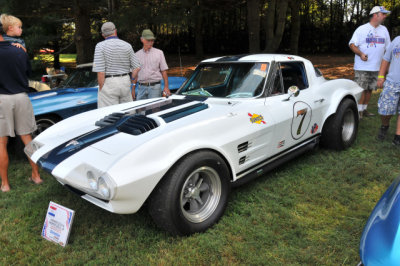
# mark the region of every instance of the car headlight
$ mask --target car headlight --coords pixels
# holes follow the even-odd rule
[[[37,141],[33,140],[25,146],[24,151],[26,155],[27,155],[30,159],[32,155],[43,146],[43,144]]]
[[[108,198],[110,197],[110,189],[107,184],[103,177],[100,177],[98,181],[99,192],[105,197]]]
[[[98,187],[98,182],[96,178],[94,173],[92,171],[88,171],[87,173],[87,177],[89,185],[94,191],[97,191]]]
[[[89,194],[91,194],[102,199],[109,200],[113,198],[115,194],[115,189],[116,185],[115,184],[110,177],[106,174],[100,174],[100,171],[92,169],[91,170],[87,170],[86,175],[87,181],[89,185],[90,189]]]

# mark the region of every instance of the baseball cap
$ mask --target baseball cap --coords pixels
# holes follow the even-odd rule
[[[381,13],[388,14],[392,13],[390,11],[386,10],[384,6],[374,6],[371,10],[369,14],[371,15],[375,13],[379,13],[379,12]]]
[[[144,31],[143,29],[142,35],[141,37],[147,40],[155,40],[155,37],[153,33],[150,29],[145,29]]]
[[[102,34],[106,36],[108,36],[114,33],[114,31],[116,28],[114,24],[115,23],[110,22],[106,22],[102,25],[101,30]]]

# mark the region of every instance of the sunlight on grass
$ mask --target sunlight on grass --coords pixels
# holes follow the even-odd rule
[[[60,63],[75,63],[76,61],[76,54],[60,54]],[[39,60],[45,62],[53,62],[54,60],[54,56],[50,54],[39,54],[34,57],[34,60]]]

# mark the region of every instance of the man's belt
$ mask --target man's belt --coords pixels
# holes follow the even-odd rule
[[[139,82],[138,81],[139,85],[144,86],[153,86],[157,85],[161,83],[160,81],[156,82]]]
[[[126,75],[130,75],[130,73],[125,73],[123,74],[109,75],[105,75],[105,78],[114,77],[121,77]]]

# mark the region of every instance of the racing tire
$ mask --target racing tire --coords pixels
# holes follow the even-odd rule
[[[164,177],[152,193],[149,202],[149,212],[156,224],[160,227],[174,235],[188,235],[206,230],[216,223],[220,219],[224,212],[227,205],[230,188],[229,170],[225,162],[220,156],[213,152],[209,151],[200,151],[191,154],[185,157],[174,166]]]
[[[43,116],[45,117],[40,117],[36,119],[37,129],[32,134],[32,138],[34,138],[44,131],[48,128],[57,123],[60,119],[57,118],[52,116]]]
[[[327,148],[337,150],[344,150],[351,146],[354,142],[356,138],[358,130],[358,126],[359,120],[357,107],[356,103],[352,100],[348,99],[344,99],[340,104],[335,114],[328,118],[322,130],[321,145]]]

